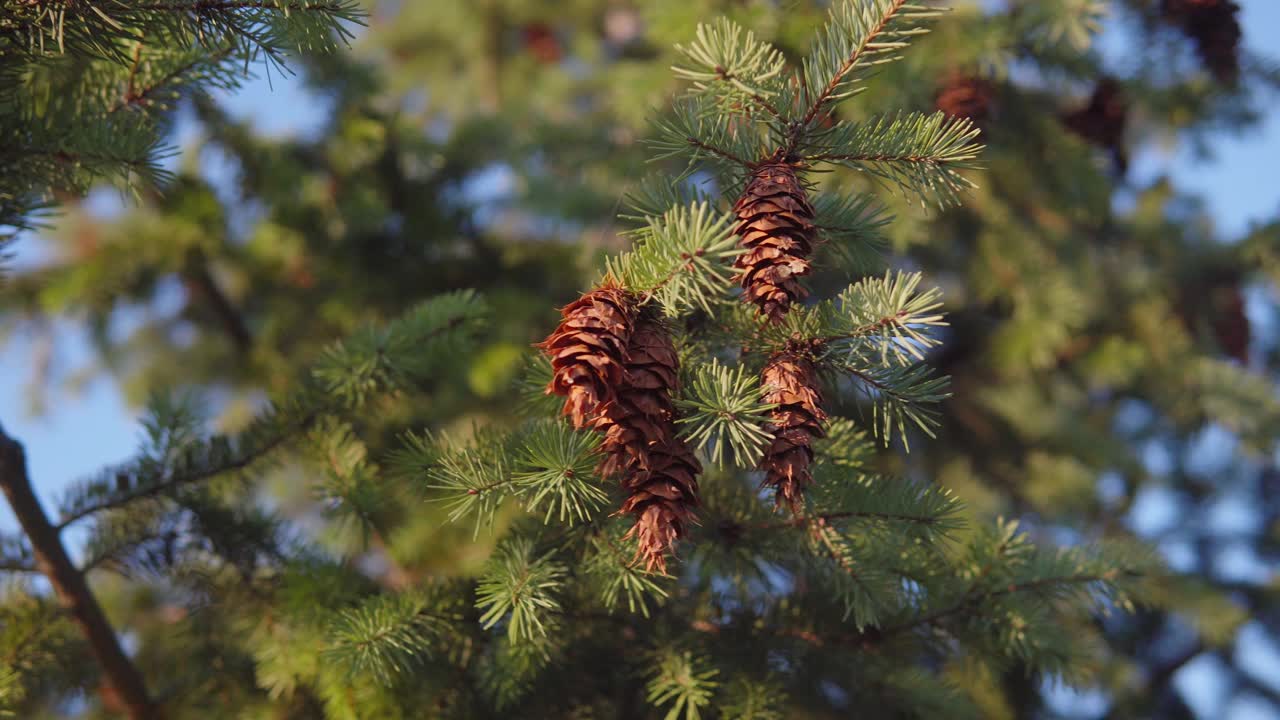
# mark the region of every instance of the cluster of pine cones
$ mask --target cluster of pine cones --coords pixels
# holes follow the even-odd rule
[[[546,391],[565,397],[563,412],[576,427],[602,433],[600,475],[618,479],[627,497],[619,511],[636,520],[627,537],[637,539],[638,555],[650,570],[666,571],[666,555],[695,519],[701,464],[676,430],[676,412],[672,398],[677,388],[678,358],[669,332],[636,295],[610,279],[562,309],[561,323],[540,346],[550,359],[554,376]],[[742,252],[735,264],[746,302],[754,303],[765,320],[778,323],[806,293],[798,280],[809,273],[814,233],[814,210],[793,165],[783,161],[769,161],[758,166],[734,207]],[[763,401],[776,404],[771,416],[773,440],[759,465],[766,475],[764,485],[774,490],[777,503],[798,511],[805,488],[811,483],[812,440],[822,435],[823,412],[812,348],[796,342],[770,357],[762,373]]]
[[[666,553],[693,519],[693,508],[699,504],[696,475],[701,471],[700,463],[676,431],[672,394],[677,386],[678,359],[668,331],[659,321],[638,307],[638,298],[610,281],[563,308],[561,325],[539,346],[550,356],[554,375],[547,392],[565,396],[564,411],[576,428],[590,428],[603,433],[601,475],[619,479],[627,496],[620,512],[635,517],[635,524],[627,536],[637,538],[639,554],[649,570],[665,571]]]
[[[812,251],[815,231],[814,210],[795,168],[785,161],[763,163],[753,173],[734,208],[738,221],[735,230],[743,250],[735,263],[746,301],[756,304],[759,314],[770,322],[780,322],[792,306],[808,294],[798,280],[812,271],[808,258]],[[770,433],[774,436],[759,465],[765,474],[764,486],[774,489],[776,501],[798,511],[805,488],[811,483],[812,441],[823,436],[822,423],[826,419],[811,348],[795,342],[769,358],[761,375],[764,402],[777,405],[771,412]]]

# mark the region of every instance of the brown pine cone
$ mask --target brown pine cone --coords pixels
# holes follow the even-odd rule
[[[668,332],[658,321],[647,318],[637,321],[628,346],[624,379],[611,399],[603,405],[594,426],[603,433],[601,475],[619,476],[627,498],[618,512],[636,516],[636,524],[627,535],[638,537],[638,556],[644,558],[648,569],[656,568],[665,572],[667,551],[685,532],[687,523],[693,520],[693,508],[698,505],[697,474],[701,472],[700,464],[676,432],[674,407],[671,398],[678,381],[678,358]]]
[[[744,250],[734,263],[740,272],[738,279],[745,292],[744,299],[758,306],[759,312],[773,322],[779,322],[793,303],[803,299],[807,294],[798,279],[810,273],[808,257],[812,251],[814,228],[814,210],[793,167],[785,162],[772,162],[757,167],[734,208],[738,221],[735,231]]]
[[[1072,131],[1093,145],[1110,150],[1117,170],[1122,174],[1127,170],[1127,154],[1123,144],[1128,109],[1120,84],[1111,78],[1103,78],[1095,88],[1087,105],[1083,108],[1063,116],[1062,121]]]
[[[678,438],[672,431],[661,441],[649,446],[646,453],[649,467],[644,470],[637,469],[626,476],[621,484],[628,495],[619,512],[636,516],[635,524],[625,537],[636,537],[638,541],[637,556],[645,558],[646,570],[666,572],[666,553],[685,533],[688,524],[696,521],[693,509],[700,504],[696,477],[701,471],[701,465],[682,439]]]
[[[1215,314],[1213,325],[1214,334],[1223,352],[1243,365],[1248,365],[1251,334],[1250,322],[1246,313],[1245,300],[1239,286],[1218,287],[1212,298]]]
[[[553,376],[546,393],[566,396],[563,413],[571,417],[574,427],[583,428],[592,424],[599,414],[601,406],[613,398],[615,389],[620,386],[625,376],[627,345],[631,338],[634,321],[634,298],[626,291],[609,281],[603,286],[587,293],[562,309],[562,321],[549,337],[538,345],[551,359]]]
[[[935,108],[951,116],[968,119],[977,122],[981,122],[989,117],[994,96],[994,88],[991,82],[983,78],[963,75],[953,75],[947,79],[935,96]]]
[[[805,490],[813,482],[810,467],[813,458],[812,441],[825,435],[822,426],[827,417],[821,406],[822,400],[816,369],[812,360],[796,349],[788,349],[774,355],[762,371],[763,400],[778,405],[771,412],[771,424],[767,428],[775,437],[761,460],[761,468],[767,473],[763,485],[775,489],[775,504],[789,506],[793,512],[798,510]]]
[[[1237,16],[1240,10],[1238,3],[1233,0],[1164,0],[1162,7],[1163,14],[1171,22],[1179,25],[1184,33],[1195,42],[1198,55],[1212,74],[1222,82],[1231,83],[1238,77],[1239,67],[1238,47],[1242,37],[1242,32]]]

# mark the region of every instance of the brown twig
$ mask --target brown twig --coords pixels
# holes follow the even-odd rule
[[[57,528],[50,523],[32,489],[22,446],[0,430],[0,485],[23,530],[31,543],[37,568],[48,580],[60,605],[66,610],[87,640],[93,655],[110,685],[119,696],[128,716],[134,720],[155,720],[163,717],[163,713],[149,695],[142,675],[123,650],[115,633],[97,600],[89,588],[82,573],[75,568],[62,543]]]
[[[748,169],[754,168],[755,164],[720,148],[708,144],[694,137],[690,137],[686,139],[692,146],[742,165]]]
[[[241,356],[247,355],[252,345],[252,336],[241,314],[212,276],[204,253],[197,249],[191,252],[186,267],[181,274],[189,293],[203,302],[215,316]]]

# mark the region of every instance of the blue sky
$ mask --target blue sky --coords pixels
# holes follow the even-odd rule
[[[137,408],[127,407],[118,388],[108,379],[97,379],[73,392],[54,389],[48,398],[48,411],[39,415],[31,414],[24,385],[29,379],[33,345],[21,336],[0,347],[0,422],[7,433],[26,444],[30,473],[47,508],[69,482],[131,456],[140,439]],[[1181,189],[1202,194],[1227,235],[1241,234],[1253,223],[1275,217],[1280,209],[1280,197],[1274,177],[1280,162],[1280,113],[1270,113],[1259,128],[1236,137],[1219,137],[1212,147],[1212,158],[1197,158],[1188,149],[1172,154],[1151,147],[1135,158],[1131,175],[1139,184],[1163,174],[1171,175]],[[269,87],[264,78],[252,82],[226,102],[235,114],[252,119],[262,131],[272,133],[305,132],[315,128],[315,105],[295,80],[275,75]],[[1187,667],[1178,679],[1201,718],[1223,717],[1229,720],[1261,720],[1275,717],[1262,705],[1239,699],[1224,710],[1221,699],[1227,691],[1213,657],[1203,657]],[[1269,57],[1280,58],[1280,46],[1274,36],[1280,25],[1280,0],[1241,0],[1246,46]],[[84,338],[73,331],[59,331],[58,362],[65,367],[78,368],[92,359]],[[1269,644],[1261,630],[1242,639],[1241,651],[1257,662],[1270,662],[1269,668],[1280,667],[1280,650]],[[17,244],[18,261],[31,261],[37,244],[28,239]],[[0,507],[0,529],[9,530],[15,527],[8,506]]]

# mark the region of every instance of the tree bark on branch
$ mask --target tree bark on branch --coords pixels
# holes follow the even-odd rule
[[[50,523],[33,491],[27,471],[23,446],[7,436],[0,427],[0,486],[31,545],[37,569],[48,579],[60,604],[71,617],[89,643],[91,651],[111,686],[118,694],[129,717],[135,720],[159,720],[164,715],[150,697],[141,674],[123,650],[97,599],[90,590],[83,575],[72,563],[62,543],[57,529]]]

